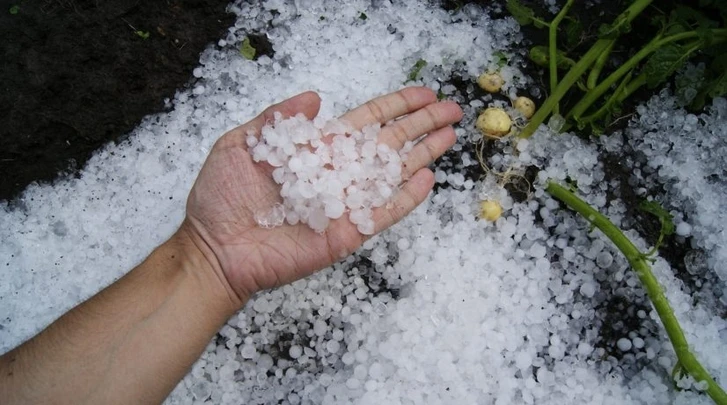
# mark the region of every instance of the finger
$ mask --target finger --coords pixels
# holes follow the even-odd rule
[[[416,172],[432,163],[449,149],[456,141],[456,135],[454,130],[451,126],[447,126],[429,134],[409,152],[403,164],[402,171],[402,175],[404,179],[412,177]]]
[[[378,123],[383,124],[401,116],[415,111],[427,105],[437,101],[436,95],[431,89],[424,87],[409,87],[398,91],[373,99],[343,115],[341,118],[351,124],[354,128],[359,129],[367,125]]]
[[[244,140],[249,130],[259,131],[265,124],[274,120],[274,113],[279,112],[285,118],[293,116],[299,113],[303,113],[308,119],[312,119],[316,117],[320,109],[321,100],[317,93],[309,91],[297,95],[269,107],[256,117],[250,121],[230,131],[229,134],[234,137],[240,137]]]
[[[375,224],[374,231],[378,233],[386,229],[396,223],[409,213],[426,199],[434,184],[434,175],[431,170],[424,168],[418,171],[405,183],[400,191],[395,196],[391,203],[373,210],[373,219]]]
[[[379,140],[380,143],[385,143],[393,149],[398,150],[402,148],[407,141],[412,141],[423,135],[455,123],[462,119],[463,113],[459,105],[453,102],[440,102],[438,103],[430,104],[383,128]]]

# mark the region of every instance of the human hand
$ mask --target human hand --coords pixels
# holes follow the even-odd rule
[[[255,221],[255,213],[267,211],[280,201],[280,186],[272,180],[272,166],[254,162],[248,150],[246,139],[249,130],[258,134],[266,122],[272,122],[274,112],[280,112],[285,118],[300,113],[311,119],[318,115],[321,100],[314,92],[306,92],[272,106],[251,121],[228,132],[217,141],[204,164],[188,198],[186,219],[181,229],[193,240],[233,299],[238,299],[240,305],[255,292],[288,283],[307,276],[344,258],[358,248],[367,237],[359,233],[346,215],[332,222],[321,235],[302,223],[292,226],[287,224],[273,228],[260,228]],[[378,122],[383,125],[379,140],[395,150],[401,149],[406,142],[429,134],[414,147],[403,164],[402,177],[406,179],[390,204],[373,210],[376,233],[388,228],[410,212],[426,198],[434,183],[433,173],[426,167],[454,144],[456,137],[451,125],[461,119],[462,111],[455,102],[437,102],[436,96],[430,89],[419,87],[405,89],[372,100],[340,117],[358,128]]]

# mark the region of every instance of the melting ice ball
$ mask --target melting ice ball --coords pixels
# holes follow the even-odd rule
[[[247,134],[247,142],[254,161],[267,163],[274,167],[273,178],[276,183],[281,185],[280,194],[283,201],[262,213],[256,213],[255,219],[260,226],[267,227],[282,225],[285,220],[290,226],[301,222],[318,232],[324,232],[331,220],[340,218],[348,212],[348,218],[357,228],[360,233],[369,235],[374,233],[373,209],[385,205],[395,193],[402,181],[402,159],[412,145],[406,145],[401,155],[386,145],[377,143],[381,130],[380,124],[369,125],[358,131],[346,122],[338,119],[326,121],[320,118],[310,121],[302,113],[284,120],[280,113],[275,113],[274,122],[263,127],[259,137],[253,130]]]

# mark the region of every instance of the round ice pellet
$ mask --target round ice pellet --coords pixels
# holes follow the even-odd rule
[[[331,340],[326,343],[326,349],[331,353],[337,353],[340,348],[340,344],[338,341],[334,340]]]
[[[630,339],[626,338],[622,338],[617,341],[617,347],[622,351],[629,351],[632,347],[632,342]]]
[[[686,222],[680,222],[676,227],[676,231],[677,235],[682,236],[689,236],[691,233],[692,229],[691,225]]]
[[[289,350],[289,354],[291,358],[295,359],[299,358],[302,354],[302,349],[301,347],[297,345],[292,345]]]
[[[596,255],[596,264],[601,268],[608,268],[613,262],[613,257],[610,252],[602,251]]]

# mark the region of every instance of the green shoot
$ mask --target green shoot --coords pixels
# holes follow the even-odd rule
[[[526,138],[532,135],[541,123],[545,122],[546,118],[555,110],[561,100],[571,88],[608,48],[612,46],[613,36],[617,33],[627,30],[631,23],[644,9],[650,5],[653,0],[636,0],[609,26],[601,30],[604,36],[596,42],[566,74],[564,78],[559,82],[557,86],[531,119],[529,123],[520,134],[520,136]]]
[[[562,20],[570,21],[566,14],[572,2],[568,1],[552,22],[544,22],[538,19],[530,8],[524,6],[516,0],[508,0],[508,9],[521,24],[549,27],[549,47],[535,46],[530,51],[530,59],[540,66],[548,66],[551,93],[519,135],[528,138],[552,114],[559,114],[561,100],[568,94],[581,90],[584,94],[565,114],[566,124],[563,128],[568,130],[575,122],[580,130],[589,125],[596,134],[618,113],[623,102],[636,91],[644,86],[653,89],[662,85],[687,63],[689,59],[699,54],[711,59],[705,81],[691,102],[693,108],[701,108],[707,99],[727,94],[727,28],[721,23],[712,20],[699,11],[685,6],[678,6],[668,15],[661,14],[651,19],[661,27],[654,38],[640,48],[614,71],[602,78],[602,72],[609,61],[619,37],[630,31],[632,23],[654,0],[636,0],[609,25],[602,25],[599,29],[599,39],[578,60],[574,60],[564,51],[557,49],[558,27]],[[573,27],[578,25],[568,22],[564,34],[567,42],[572,42],[579,38]],[[705,4],[719,8],[727,21],[727,3],[705,1]],[[568,70],[559,82],[559,69]]]
[[[679,377],[680,373],[687,373],[697,381],[706,383],[706,392],[717,405],[727,405],[727,393],[722,389],[701,364],[691,350],[681,327],[668,301],[660,284],[653,274],[644,256],[627,237],[607,218],[566,188],[551,181],[547,183],[546,191],[585,218],[611,240],[626,258],[632,268],[633,268],[653,305],[670,339],[678,360],[677,366],[674,370],[674,376]]]
[[[701,46],[702,42],[698,39],[685,45],[671,46],[675,42],[699,37],[697,31],[688,31],[662,38],[656,38],[639,51],[597,86],[587,93],[575,106],[567,116],[578,121],[582,114],[608,91],[610,87],[625,75],[635,69],[640,62],[653,54],[643,67],[646,84],[653,88],[662,83],[686,62],[687,58]],[[716,40],[722,41],[727,40],[727,29],[714,29],[713,31]]]
[[[608,59],[613,49],[616,42],[614,39],[611,43],[607,48],[597,59],[588,77],[586,86],[588,90],[593,89],[597,84],[600,74]]]
[[[526,138],[532,135],[540,124],[552,113],[559,102],[565,95],[568,91],[579,79],[593,63],[598,56],[609,46],[611,40],[603,39],[597,42],[586,54],[583,58],[574,65],[543,104],[536,112],[529,123],[518,136]]]
[[[254,59],[256,54],[256,50],[251,44],[250,40],[247,36],[242,42],[242,44],[239,51],[240,53],[245,59],[252,60]]]
[[[149,38],[150,37],[150,33],[148,31],[136,30],[135,29],[134,34],[145,40]]]
[[[656,201],[642,201],[639,205],[639,209],[655,216],[659,219],[661,227],[659,236],[654,246],[646,255],[648,257],[656,253],[663,242],[664,238],[671,235],[675,232],[675,226],[673,222],[673,216]]]
[[[558,26],[565,16],[573,4],[575,0],[568,0],[560,11],[549,25],[549,61],[550,83],[550,89],[553,93],[558,83],[557,55],[558,51],[557,46],[557,32]],[[553,110],[554,114],[559,114],[559,104],[556,103]]]
[[[426,60],[420,59],[419,59],[414,65],[407,76],[407,81],[405,82],[413,81],[417,80],[418,77],[420,72],[427,64]]]
[[[146,40],[150,37],[150,33],[148,31],[144,31],[135,27],[129,22],[123,18],[122,19],[128,26],[136,36],[140,37],[141,39]]]
[[[20,5],[16,4],[14,5],[13,5],[9,8],[9,12],[11,15],[15,15],[19,13],[20,11]]]
[[[581,118],[575,119],[577,125],[579,129],[583,129],[588,125],[590,125],[594,134],[600,134],[602,129],[598,125],[597,121],[602,118],[611,119],[612,116],[620,112],[620,106],[624,99],[630,94],[628,85],[631,84],[636,83],[636,81],[631,81],[632,75],[630,72],[621,82],[608,100],[604,104],[601,108],[591,115]]]

